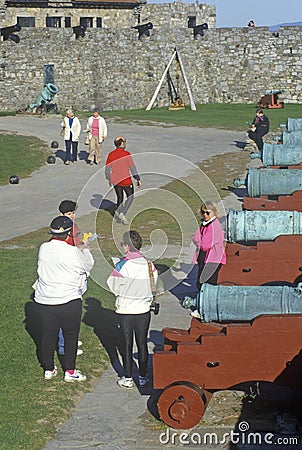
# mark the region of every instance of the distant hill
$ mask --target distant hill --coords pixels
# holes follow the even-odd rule
[[[270,31],[278,31],[279,28],[283,26],[302,26],[302,21],[299,22],[285,23],[274,25],[269,27]]]

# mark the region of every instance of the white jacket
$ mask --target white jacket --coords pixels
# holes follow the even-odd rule
[[[39,251],[38,262],[38,279],[35,285],[35,301],[42,304],[53,305],[63,304],[75,299],[82,298],[82,294],[87,290],[87,279],[94,264],[93,257],[88,249],[81,250],[77,247],[71,245],[64,241],[53,239],[48,242],[42,244]]]
[[[149,311],[153,298],[150,282],[148,263],[146,259],[138,252],[130,252],[116,264],[112,273],[108,278],[107,283],[110,289],[116,296],[116,313],[121,314],[142,314]],[[155,284],[156,284],[158,276],[155,266],[152,264],[153,275]]]
[[[74,142],[78,142],[81,131],[81,125],[79,120],[77,117],[73,117],[73,121],[72,126],[70,129],[69,122],[69,118],[67,117],[66,116],[61,124],[62,128],[63,126],[65,131],[64,138],[66,140],[70,140],[70,130],[72,133],[72,141]]]
[[[103,142],[103,140],[107,138],[107,126],[104,118],[100,116],[99,116],[96,118],[94,116],[90,116],[88,119],[87,125],[88,135],[89,140],[91,140],[92,136],[92,124],[94,119],[97,119],[99,120],[99,143]]]

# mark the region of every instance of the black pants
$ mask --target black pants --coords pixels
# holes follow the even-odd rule
[[[121,328],[123,343],[123,352],[122,356],[124,369],[124,374],[126,378],[131,378],[132,374],[133,356],[132,357],[133,347],[133,334],[134,332],[136,344],[138,349],[138,354],[139,376],[145,376],[147,368],[148,360],[147,335],[150,323],[151,314],[148,312],[141,314],[118,314],[118,320]]]
[[[78,142],[76,142],[69,140],[65,140],[66,154],[65,161],[63,162],[70,161],[71,159],[71,147],[72,149],[72,161],[77,161],[78,149]]]
[[[57,347],[59,328],[62,328],[65,345],[64,370],[74,370],[75,366],[78,342],[78,337],[80,329],[82,310],[82,303],[81,299],[75,299],[65,304],[57,305],[47,305],[36,303],[38,313],[40,317],[42,331],[41,346],[42,363],[44,370],[52,370],[54,367],[54,354]]]
[[[263,150],[263,136],[265,136],[260,134],[256,131],[249,131],[248,134],[249,138],[253,140],[256,144],[260,152],[261,151]]]
[[[220,269],[222,265],[219,263],[204,263],[205,253],[206,252],[200,251],[198,257],[197,256],[198,268],[198,276],[196,286],[198,290],[199,291],[203,283],[209,283],[207,284],[217,285],[218,275]]]
[[[117,197],[117,201],[116,205],[118,212],[122,212],[122,213],[126,214],[131,205],[133,201],[134,195],[134,189],[133,184],[129,186],[126,186],[114,185],[114,189]],[[124,207],[122,206],[124,198],[124,192],[127,198]]]

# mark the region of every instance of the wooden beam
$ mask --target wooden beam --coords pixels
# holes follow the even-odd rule
[[[196,107],[194,102],[191,90],[187,79],[182,61],[179,53],[177,49],[175,49],[176,55],[178,59],[180,67],[184,80],[187,90],[188,95],[190,100],[191,109],[194,111],[196,111]]]
[[[163,82],[165,78],[171,64],[176,55],[176,50],[175,50],[168,64],[165,69],[165,70],[157,87],[155,91],[151,100],[146,109],[147,111],[151,109],[155,101],[160,89]]]

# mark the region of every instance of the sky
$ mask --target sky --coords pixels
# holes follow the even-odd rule
[[[250,20],[254,20],[256,26],[267,26],[276,25],[281,23],[302,22],[302,0],[216,0],[199,0],[199,4],[207,4],[216,6],[216,27],[245,27]],[[172,3],[174,0],[148,0],[148,3]],[[187,0],[183,0],[184,3],[194,3],[194,1]]]

